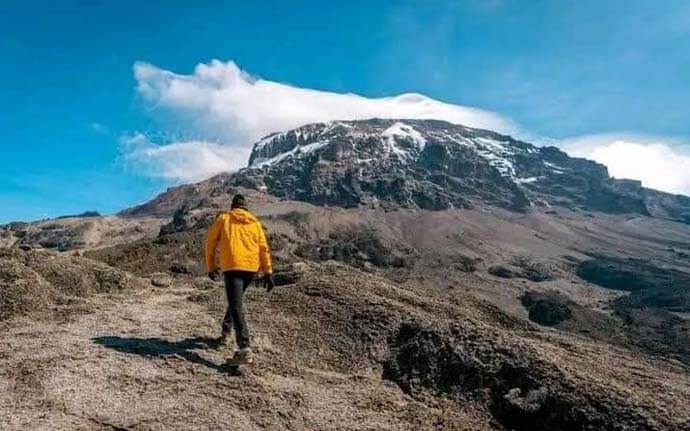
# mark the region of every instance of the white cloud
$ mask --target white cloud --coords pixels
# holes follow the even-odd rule
[[[309,123],[342,120],[377,118],[402,118],[439,119],[474,127],[485,128],[508,133],[517,131],[516,125],[506,118],[485,110],[445,103],[417,94],[405,94],[393,97],[375,98],[303,88],[252,77],[232,62],[214,60],[207,64],[198,64],[191,75],[176,74],[147,63],[135,63],[134,70],[138,94],[154,116],[171,121],[177,131],[197,137],[197,141],[176,142],[163,145],[141,144],[134,150],[125,148],[124,158],[133,166],[143,169],[145,174],[179,181],[195,181],[223,171],[234,170],[245,166],[253,143],[271,133],[295,128]],[[223,144],[208,143],[209,139]]]
[[[123,153],[123,159],[126,165],[147,176],[178,182],[197,182],[219,173],[235,171],[244,166],[248,157],[249,151],[245,148],[231,147],[204,141],[194,141],[174,142],[163,145],[154,144],[144,134],[135,134],[137,135],[122,137],[121,142]]]
[[[513,122],[497,114],[479,109],[440,102],[418,94],[404,94],[396,97],[368,98],[363,96],[308,89],[252,77],[231,61],[226,63],[214,59],[208,64],[199,64],[191,75],[179,75],[146,63],[135,63],[134,70],[138,93],[155,108],[191,121],[192,127],[219,135],[231,144],[247,146],[264,136],[273,132],[288,130],[309,123],[337,120],[367,119],[375,117],[388,118],[440,119],[454,123],[506,132],[514,132],[518,129]]]
[[[667,138],[663,138],[626,134],[606,134],[585,136],[561,141],[558,145],[572,156],[583,157],[594,160],[607,166],[611,175],[617,178],[625,178],[641,180],[644,186],[672,193],[690,195],[690,148],[683,146],[679,140]]]

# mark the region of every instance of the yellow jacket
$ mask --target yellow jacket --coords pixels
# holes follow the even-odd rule
[[[210,272],[219,267],[221,271],[238,270],[256,272],[260,269],[263,273],[271,274],[272,270],[270,251],[263,228],[257,218],[248,211],[241,208],[236,208],[228,212],[219,214],[207,233],[205,250],[207,271]],[[217,246],[219,248],[218,265],[215,263]]]

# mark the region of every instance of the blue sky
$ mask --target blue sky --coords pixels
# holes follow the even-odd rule
[[[566,149],[626,164],[617,171],[634,177],[646,152],[660,160],[642,179],[662,189],[666,183],[653,181],[668,171],[690,171],[686,139],[690,134],[690,7],[689,1],[552,1],[469,0],[309,2],[293,1],[234,2],[200,1],[7,1],[0,10],[0,148],[3,163],[0,173],[0,222],[41,218],[93,209],[108,213],[145,200],[171,184],[199,176],[173,174],[135,158],[160,145],[180,161],[178,149],[207,148],[241,148],[238,131],[210,125],[227,117],[201,118],[211,111],[191,99],[170,103],[169,93],[151,95],[141,89],[153,80],[171,79],[205,85],[194,67],[219,59],[212,71],[231,61],[254,77],[298,87],[377,98],[413,92],[452,104],[480,108],[510,120],[530,135],[563,140]],[[683,173],[665,187],[672,191],[690,191],[690,177]],[[636,159],[621,157],[611,142],[625,143],[620,150]],[[137,152],[122,150],[143,141]],[[272,126],[268,119],[260,131]]]

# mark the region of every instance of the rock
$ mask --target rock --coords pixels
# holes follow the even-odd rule
[[[554,270],[543,263],[539,262],[532,258],[521,256],[514,258],[511,262],[512,265],[520,268],[519,274],[518,276],[535,282],[539,282],[553,280],[555,277],[552,272]]]
[[[571,318],[572,312],[569,307],[565,304],[547,301],[538,301],[530,307],[529,314],[529,319],[543,325],[552,326]]]
[[[414,395],[427,390],[459,401],[484,402],[496,421],[507,429],[523,431],[534,430],[666,429],[662,427],[649,427],[643,411],[635,408],[635,401],[617,397],[601,391],[593,391],[587,386],[573,386],[564,374],[535,353],[521,352],[517,345],[506,345],[504,340],[483,334],[482,342],[478,344],[475,329],[468,327],[452,327],[446,328],[430,327],[418,322],[403,322],[389,339],[390,353],[384,364],[383,378],[396,381],[404,392]]]
[[[172,286],[173,282],[172,278],[168,274],[162,273],[155,273],[151,275],[150,280],[152,285],[158,287],[166,288]]]
[[[214,298],[214,296],[206,292],[202,292],[200,293],[195,293],[188,296],[187,295],[187,300],[191,302],[200,303],[205,303],[207,304],[211,302]]]
[[[403,268],[409,264],[408,259],[413,252],[412,248],[401,242],[384,239],[380,233],[374,229],[365,225],[352,225],[337,229],[330,234],[328,239],[323,239],[317,242],[311,242],[300,244],[295,250],[295,255],[319,262],[330,260],[337,260],[362,269],[370,265],[381,268]]]
[[[458,254],[453,256],[454,262],[450,265],[456,270],[469,273],[477,271],[478,266],[482,261],[482,259]]]
[[[273,279],[275,286],[281,286],[293,284],[300,280],[300,274],[294,271],[280,271],[273,274]]]
[[[202,277],[197,277],[193,280],[192,285],[195,289],[204,290],[210,290],[218,287],[222,283],[218,282],[214,282],[206,276],[200,276]]]
[[[673,312],[690,312],[690,290],[686,287],[690,286],[690,274],[673,268],[660,267],[646,259],[626,258],[620,258],[612,256],[597,255],[592,259],[581,263],[577,268],[576,274],[586,281],[603,287],[631,292],[631,294],[620,298],[615,301],[615,305],[618,311],[626,313],[633,309],[656,308]]]
[[[489,267],[487,271],[492,275],[503,278],[521,278],[536,282],[540,282],[552,280],[555,278],[548,268],[546,266],[527,258],[519,257],[512,260],[510,265],[496,265]]]
[[[690,259],[690,252],[682,251],[676,251],[676,256],[682,259]]]
[[[497,277],[504,278],[508,279],[517,277],[518,273],[512,269],[502,265],[495,265],[488,268],[487,271],[488,273]]]
[[[308,271],[309,267],[309,265],[305,262],[294,262],[292,265],[292,270],[300,274],[302,274]]]
[[[568,298],[556,292],[536,292],[532,291],[525,294],[521,300],[523,305],[528,309],[530,320],[546,326],[554,326],[571,318],[572,314],[572,310],[568,303],[571,302]]]
[[[184,263],[179,262],[175,262],[169,267],[169,271],[174,274],[192,274],[192,270],[189,265]]]
[[[541,388],[529,390],[523,398],[521,388],[514,388],[508,391],[508,392],[503,398],[509,405],[518,410],[520,414],[533,414],[538,412],[542,408],[544,401],[548,399],[548,390],[544,387],[539,387]]]
[[[83,212],[78,214],[66,215],[56,217],[56,219],[77,218],[86,218],[101,217],[101,214],[97,211],[85,211]]]
[[[306,272],[309,270],[309,265],[304,262],[296,262],[289,265],[283,265],[279,266],[274,269],[273,279],[276,286],[282,286],[294,284],[304,277]]]
[[[690,275],[671,269],[661,268],[644,259],[622,258],[601,255],[581,263],[577,268],[577,274],[580,278],[603,287],[633,292],[646,289],[661,289],[675,284],[678,278],[678,285],[687,285],[690,280]]]
[[[204,197],[194,208],[184,204],[175,211],[170,222],[161,226],[159,233],[160,237],[177,233],[191,231],[196,229],[209,227],[219,211],[209,211],[210,208],[214,208],[214,204],[210,202],[206,202],[207,198]]]
[[[273,275],[273,279],[275,286],[281,286],[293,284],[298,281],[300,277],[298,273],[291,271],[287,272],[278,272]]]

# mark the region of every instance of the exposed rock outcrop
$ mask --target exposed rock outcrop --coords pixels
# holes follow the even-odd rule
[[[657,216],[683,221],[690,221],[690,198],[650,190],[633,181],[611,179],[605,166],[589,160],[570,157],[555,147],[538,147],[498,133],[432,120],[372,120],[346,121],[309,125],[293,130],[268,136],[255,144],[247,168],[229,179],[235,185],[260,189],[290,199],[304,200],[321,205],[400,207],[416,207],[436,210],[454,207],[467,207],[477,203],[486,203],[517,211],[525,211],[532,205],[558,205],[614,213],[634,213]]]

